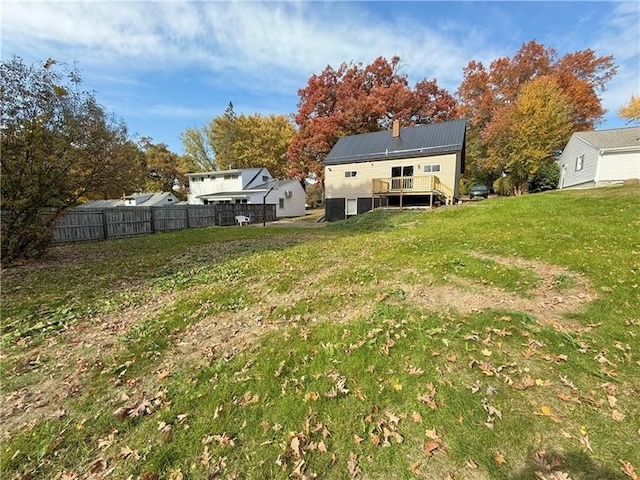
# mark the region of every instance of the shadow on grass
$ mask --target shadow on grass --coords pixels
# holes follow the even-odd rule
[[[577,450],[571,450],[563,453],[551,451],[532,453],[529,456],[530,459],[526,467],[519,472],[509,478],[509,480],[534,480],[547,479],[552,480],[566,478],[559,475],[562,471],[567,477],[573,480],[629,480],[622,471],[603,466],[598,463],[585,452]]]

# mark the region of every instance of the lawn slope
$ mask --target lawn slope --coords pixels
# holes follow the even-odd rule
[[[113,241],[53,248],[42,261],[2,271],[2,433],[0,475],[4,478],[274,478],[627,479],[640,472],[640,225],[640,187],[626,186],[595,190],[553,192],[517,198],[496,199],[430,211],[377,211],[320,228],[307,228],[304,221],[286,226],[207,228]]]

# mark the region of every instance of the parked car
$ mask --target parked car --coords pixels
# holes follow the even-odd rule
[[[485,185],[475,185],[473,186],[472,186],[469,192],[470,199],[481,198],[488,198],[489,192],[489,188]]]

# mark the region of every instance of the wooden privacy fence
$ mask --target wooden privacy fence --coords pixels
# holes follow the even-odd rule
[[[70,209],[66,215],[59,219],[53,231],[53,243],[65,243],[87,241],[93,241],[166,231],[209,226],[224,226],[235,225],[235,216],[242,215],[249,217],[252,223],[270,222],[275,220],[275,205],[247,204],[217,204],[215,205],[183,205],[152,207],[118,207],[103,209]]]

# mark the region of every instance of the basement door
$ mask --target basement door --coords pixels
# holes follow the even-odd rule
[[[347,217],[355,215],[357,215],[357,199],[355,198],[353,199],[345,199],[345,216]]]

